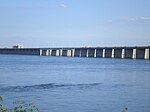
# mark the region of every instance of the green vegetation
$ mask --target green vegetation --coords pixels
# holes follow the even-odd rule
[[[14,102],[13,101],[14,107],[12,109],[8,108],[7,108],[2,104],[3,100],[3,99],[0,95],[0,112],[40,112],[40,111],[36,105],[34,104],[36,103],[24,101],[20,100],[18,100]]]
[[[3,99],[0,95],[0,112],[40,112],[39,108],[34,104],[36,103],[24,101],[20,100],[18,100],[14,102],[13,101],[14,107],[13,109],[7,108],[6,107],[2,105]],[[123,108],[125,109],[121,112],[128,112],[128,108],[126,107]]]

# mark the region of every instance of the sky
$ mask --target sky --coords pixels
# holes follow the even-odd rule
[[[10,47],[16,44],[22,44],[26,47],[79,47],[88,46],[93,47],[126,46],[146,46],[150,45],[150,0],[0,0],[0,47]]]

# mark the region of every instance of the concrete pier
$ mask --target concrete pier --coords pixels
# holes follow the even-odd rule
[[[75,49],[72,49],[71,52],[71,56],[74,57]]]
[[[96,59],[97,54],[96,56],[97,52],[97,49],[95,49],[94,52],[94,56]]]
[[[42,49],[40,49],[40,51],[39,55],[42,56]]]
[[[87,49],[86,57],[89,57],[89,49]]]
[[[136,59],[136,49],[133,49],[132,59]]]
[[[107,50],[103,49],[102,59],[103,58],[105,58],[105,51]]]
[[[112,49],[112,54],[111,58],[114,58],[115,54],[115,49]]]
[[[150,50],[147,48],[146,47],[145,52],[144,59],[147,60],[149,60],[150,58],[149,52]]]
[[[60,56],[60,50],[56,50],[56,56]]]
[[[125,49],[123,47],[121,57],[123,60],[125,57]]]
[[[68,57],[72,56],[72,51],[70,50],[63,50],[62,55],[63,56],[70,56]]]
[[[72,51],[71,50],[67,50],[67,56],[70,57],[72,56]]]
[[[49,56],[51,56],[52,52],[51,48],[50,50],[49,48]]]
[[[63,50],[61,48],[59,51],[59,56],[62,56]]]

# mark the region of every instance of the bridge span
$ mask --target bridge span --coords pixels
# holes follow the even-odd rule
[[[0,48],[0,54],[8,54],[25,55],[32,55],[49,56],[60,56],[77,57],[85,57],[102,58],[113,58],[130,59],[142,59],[149,60],[150,58],[149,52],[150,50],[150,46],[145,46],[139,47],[135,46],[137,47],[82,47],[68,48],[70,47],[62,48]]]

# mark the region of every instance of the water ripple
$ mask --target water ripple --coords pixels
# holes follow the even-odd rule
[[[0,88],[0,91],[6,92],[4,91],[11,92],[20,92],[31,91],[44,89],[48,89],[61,88],[75,88],[73,87],[82,88],[87,88],[100,85],[102,83],[96,83],[82,84],[59,84],[53,83],[50,83],[46,84],[41,84],[37,85],[25,86],[10,86],[2,88]]]

